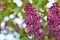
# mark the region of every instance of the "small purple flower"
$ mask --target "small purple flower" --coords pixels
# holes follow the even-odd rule
[[[6,11],[7,7],[3,7],[2,11]]]
[[[0,6],[4,5],[3,4],[3,2],[0,2]]]

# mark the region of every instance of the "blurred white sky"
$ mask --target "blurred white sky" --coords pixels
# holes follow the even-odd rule
[[[13,34],[11,33],[7,34],[9,35],[5,35],[2,33],[7,33],[6,29],[5,31],[4,29],[1,34],[0,32],[0,40],[20,40],[19,37],[19,34],[15,32]],[[14,0],[14,1],[17,5],[19,8],[22,4],[21,0]],[[52,6],[52,2],[53,3],[56,1],[54,0],[49,0],[49,3],[47,5],[48,8]],[[22,25],[22,20],[21,20],[17,18],[14,20],[14,21],[20,25],[21,23]],[[9,20],[8,17],[5,17],[4,21],[5,20]],[[10,18],[13,18],[15,16],[11,15],[10,14]],[[3,28],[4,24],[4,23],[2,23],[1,25]],[[14,36],[15,34],[18,38],[14,38]],[[21,18],[22,18],[20,13],[19,16]],[[24,27],[27,25],[23,24]],[[31,3],[31,0],[30,1]]]

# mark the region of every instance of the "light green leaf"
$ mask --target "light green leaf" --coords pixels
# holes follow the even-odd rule
[[[60,4],[60,0],[56,0],[59,2]]]
[[[36,38],[34,37],[30,40],[36,40]]]
[[[24,37],[20,40],[30,40],[28,37]]]

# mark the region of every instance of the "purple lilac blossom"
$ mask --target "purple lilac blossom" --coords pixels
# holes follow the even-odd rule
[[[50,7],[49,10],[47,18],[48,24],[48,28],[47,26],[48,32],[48,36],[51,37],[55,37],[55,40],[60,40],[59,36],[60,38],[60,25],[59,27],[60,23],[60,7],[57,2],[56,2],[52,4],[54,5]]]
[[[40,29],[43,29],[43,25],[40,21],[40,17],[41,18],[39,14],[37,12],[36,8],[34,7],[33,6],[31,3],[26,3],[24,9],[24,10],[26,14],[26,18],[25,16],[24,22],[26,23],[27,27],[27,33],[30,35],[34,34],[36,36],[37,40],[41,40],[39,39],[45,36],[45,33],[41,32],[40,33]]]

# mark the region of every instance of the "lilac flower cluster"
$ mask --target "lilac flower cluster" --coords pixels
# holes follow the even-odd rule
[[[40,31],[43,27],[42,23],[40,22],[40,18],[41,18],[39,14],[37,12],[36,8],[31,5],[33,4],[29,3],[26,3],[24,10],[26,13],[26,18],[24,20],[25,24],[26,22],[27,28],[27,33],[30,35],[34,34],[36,36],[37,40],[38,40],[46,35],[44,34],[46,33],[44,33]]]
[[[49,8],[50,12],[49,10],[47,18],[48,24],[48,33],[49,37],[55,37],[55,40],[60,40],[60,7],[57,2],[56,2],[52,4],[54,5]]]

